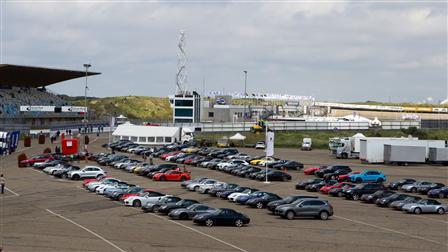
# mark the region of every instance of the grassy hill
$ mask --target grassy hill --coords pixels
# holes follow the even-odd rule
[[[129,96],[121,96],[117,97],[106,97],[104,98],[88,97],[88,105],[91,110],[99,119],[111,115],[118,115],[122,114],[130,119],[134,119],[144,121],[166,121],[171,120],[172,116],[172,110],[171,110],[168,98],[164,97]],[[63,97],[75,105],[84,106],[84,97]]]

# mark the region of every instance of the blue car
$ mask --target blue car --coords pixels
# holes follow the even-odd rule
[[[434,198],[438,197],[439,198],[444,198],[448,197],[448,186],[443,187],[438,189],[433,189],[428,192],[428,197]]]
[[[236,202],[240,204],[244,204],[249,200],[255,198],[264,197],[262,196],[269,195],[269,193],[265,192],[255,192],[248,195],[242,195],[237,197],[235,201]]]
[[[363,172],[358,174],[354,174],[350,175],[350,181],[358,183],[371,182],[381,183],[386,181],[386,177],[382,172],[374,170],[367,170]]]

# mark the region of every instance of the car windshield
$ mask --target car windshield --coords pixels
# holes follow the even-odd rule
[[[310,179],[305,182],[310,183],[312,183],[316,181],[320,181],[317,179]]]
[[[289,196],[285,198],[284,201],[288,203],[294,202],[293,201],[297,198],[294,196]]]
[[[243,193],[250,193],[252,191],[249,189],[245,189],[245,190],[241,192]]]

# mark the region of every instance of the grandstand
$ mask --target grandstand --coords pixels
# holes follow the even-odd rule
[[[68,80],[88,76],[100,74],[101,73],[47,68],[4,64],[0,64],[0,130],[19,130],[26,132],[32,129],[50,129],[56,127],[72,127],[76,125],[81,125],[84,114],[87,110],[83,107],[74,107],[68,102],[59,96],[47,91],[47,86]]]

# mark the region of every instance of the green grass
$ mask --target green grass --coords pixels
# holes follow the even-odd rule
[[[301,145],[302,139],[307,137],[312,138],[313,148],[318,149],[328,149],[328,139],[334,137],[349,137],[359,132],[369,137],[407,137],[411,132],[413,136],[419,137],[419,139],[426,139],[443,140],[448,139],[448,130],[419,130],[415,131],[409,130],[368,130],[364,131],[281,131],[275,132],[275,147],[297,148]],[[224,136],[231,136],[235,133],[203,133],[205,132],[196,134],[196,138],[200,140],[205,139],[214,142],[218,139]],[[244,144],[255,144],[257,141],[266,139],[264,133],[256,134],[248,132],[243,134],[247,137]]]

